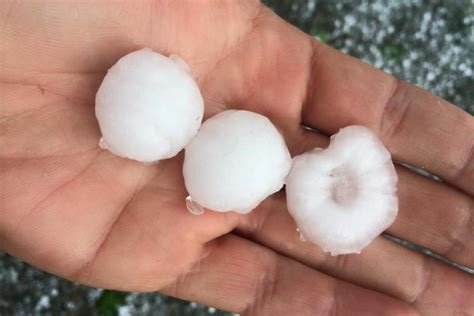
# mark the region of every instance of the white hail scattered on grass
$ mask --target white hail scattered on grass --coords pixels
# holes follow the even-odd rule
[[[100,142],[101,147],[109,150],[119,156],[149,163],[172,157],[185,147],[196,134],[201,124],[204,110],[203,100],[198,87],[192,76],[186,63],[176,55],[169,57],[164,56],[149,49],[144,49],[130,53],[123,57],[113,66],[109,70],[102,83],[96,96],[96,114],[103,137]]]
[[[390,154],[383,144],[370,129],[360,126],[351,126],[342,129],[331,138],[330,146],[326,149],[315,149],[294,158],[292,168],[286,180],[286,188],[288,209],[298,225],[300,233],[308,240],[316,244],[335,255],[353,253],[358,253],[389,226],[393,223],[398,211],[398,199],[396,194],[397,176]]]
[[[193,213],[199,213],[199,205],[212,210],[221,212],[234,211],[245,214],[252,210],[267,197],[281,189],[284,184],[284,180],[291,167],[291,157],[283,138],[278,131],[267,118],[259,114],[247,111],[228,110],[220,113],[204,122],[198,134],[186,148],[183,170],[186,187],[190,195],[191,200],[188,206]]]

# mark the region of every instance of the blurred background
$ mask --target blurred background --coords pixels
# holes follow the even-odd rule
[[[265,3],[286,20],[322,41],[344,52],[359,58],[400,78],[422,87],[456,104],[470,113],[474,113],[474,0],[287,0],[266,0]],[[90,315],[150,315],[165,316],[232,315],[227,313],[191,302],[186,302],[154,293],[150,294],[125,293],[84,287],[52,276],[0,252],[0,315]]]

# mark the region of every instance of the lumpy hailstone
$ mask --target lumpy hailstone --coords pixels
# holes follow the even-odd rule
[[[183,169],[186,187],[192,200],[202,206],[219,212],[234,211],[245,214],[253,209],[268,196],[281,189],[284,184],[284,180],[291,167],[291,158],[283,138],[278,131],[266,117],[249,111],[241,111],[229,110],[220,113],[204,122],[198,134],[185,149],[185,157]]]
[[[175,55],[167,57],[148,49],[143,49],[131,53],[121,58],[115,65],[110,68],[101,85],[96,96],[96,114],[102,134],[100,145],[119,156],[145,162],[152,162],[172,157],[185,147],[196,134],[201,124],[204,108],[203,101],[199,89],[186,64],[182,59]]]
[[[326,150],[317,149],[301,155],[294,158],[292,168],[286,180],[286,186],[288,209],[298,225],[300,233],[308,240],[316,244],[335,255],[339,254],[358,253],[389,226],[393,223],[398,211],[398,201],[396,193],[397,175],[390,154],[383,144],[370,129],[360,126],[351,126],[342,129],[332,137],[330,145]]]

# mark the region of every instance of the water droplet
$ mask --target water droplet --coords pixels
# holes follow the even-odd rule
[[[194,215],[202,215],[204,212],[204,210],[202,206],[192,200],[190,196],[189,196],[187,197],[186,198],[186,206],[189,212]]]
[[[296,230],[299,234],[299,238],[301,242],[305,242],[306,240],[306,239],[302,233],[301,232],[299,228],[296,228]]]
[[[107,145],[102,137],[99,141],[99,147],[105,150],[109,149],[108,148]]]
[[[300,235],[299,238],[301,242],[306,242],[306,239],[302,233],[300,231]]]

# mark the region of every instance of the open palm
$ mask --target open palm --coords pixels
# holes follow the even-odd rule
[[[205,98],[206,118],[225,109],[244,109],[265,114],[281,130],[293,155],[327,143],[327,136],[345,125],[362,124],[371,127],[384,141],[396,159],[424,167],[443,178],[443,183],[430,180],[399,167],[400,215],[388,232],[432,249],[458,262],[474,267],[474,159],[474,121],[472,117],[438,98],[376,70],[317,42],[284,22],[257,2],[190,2],[145,1],[118,3],[27,3],[3,1],[0,5],[0,85],[0,144],[1,178],[0,248],[42,269],[75,281],[93,286],[134,291],[159,291],[236,312],[261,315],[368,314],[422,314],[474,313],[474,277],[403,248],[381,237],[359,255],[331,257],[314,245],[300,242],[295,225],[286,211],[284,192],[270,197],[249,215],[207,212],[201,216],[193,216],[186,210],[181,155],[151,166],[116,157],[98,147],[100,133],[94,113],[94,96],[107,70],[119,57],[142,47],[149,47],[164,54],[177,53],[187,60]],[[303,129],[302,125],[317,129],[321,134]]]

